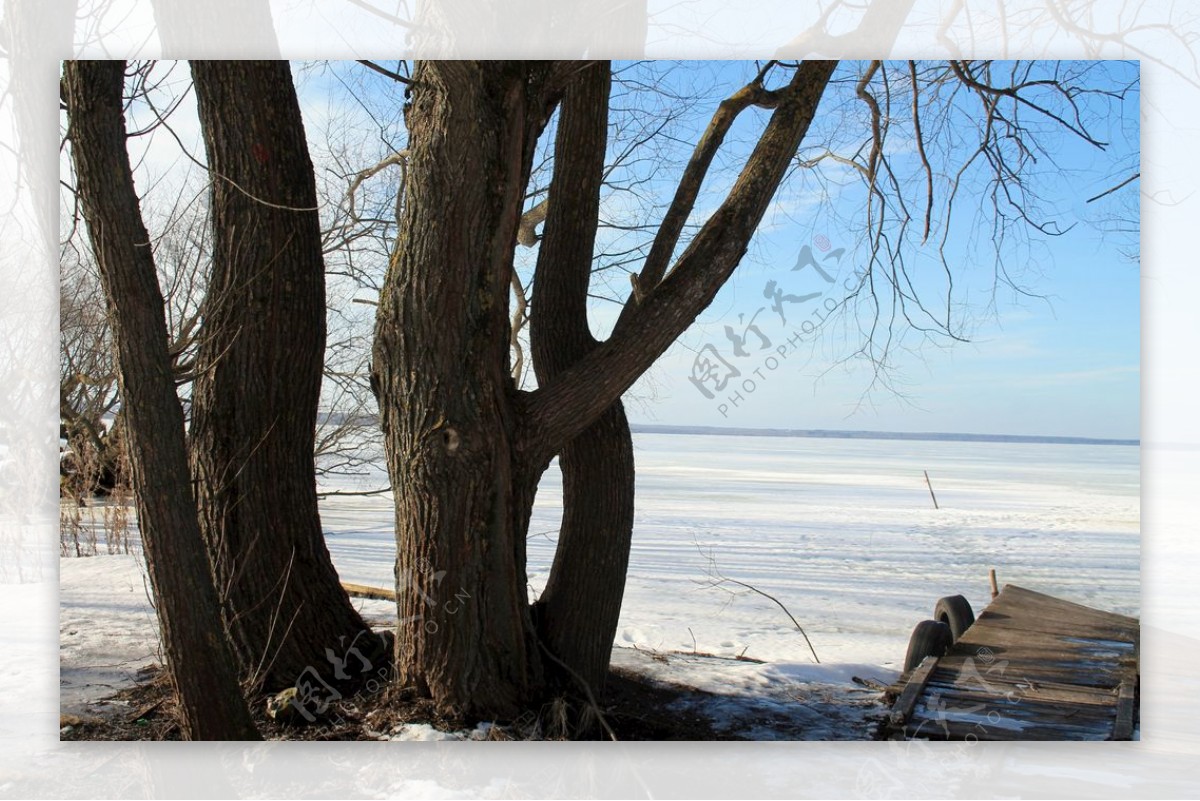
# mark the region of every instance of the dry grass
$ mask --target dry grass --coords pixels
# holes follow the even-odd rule
[[[63,473],[60,479],[60,555],[80,557],[98,555],[103,551],[109,554],[130,553],[132,548],[132,533],[136,523],[135,497],[128,478],[130,474],[127,455],[123,447],[119,452],[116,473],[117,479],[109,490],[98,492],[105,467],[97,451],[86,447],[81,453],[72,453],[69,458],[70,470]]]

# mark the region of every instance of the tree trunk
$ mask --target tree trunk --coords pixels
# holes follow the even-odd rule
[[[314,178],[288,62],[193,61],[192,69],[212,181],[213,264],[204,305],[193,397],[191,441],[201,526],[209,549],[226,623],[244,679],[269,691],[294,684],[307,669],[328,675],[327,652],[339,656],[367,628],[338,582],[321,530],[316,493],[313,450],[325,343],[324,275]],[[354,646],[384,656],[373,633]]]
[[[632,533],[634,502],[634,469],[631,434],[622,406],[618,400],[593,425],[562,447],[560,457],[563,485],[563,516],[552,571],[535,611],[539,633],[568,675],[560,677],[567,688],[598,694],[603,687],[620,613]],[[607,140],[610,67],[605,61],[582,71],[564,93],[557,135],[550,204],[533,287],[531,342],[539,385],[548,383],[597,346],[588,324],[587,304]]]
[[[605,82],[584,63],[420,62],[413,73],[412,104],[408,111],[410,175],[401,227],[377,313],[372,382],[379,402],[391,483],[396,495],[398,633],[397,668],[400,681],[431,698],[443,713],[504,718],[535,699],[544,686],[541,653],[590,690],[603,676],[622,597],[632,503],[632,455],[618,398],[710,302],[737,264],[797,150],[834,66],[824,61],[800,64],[788,86],[769,91],[756,81],[729,103],[776,108],[734,187],[669,273],[646,282],[630,302],[636,306],[608,340],[596,344],[586,332],[586,289],[597,210],[597,162],[602,164]],[[542,325],[538,390],[516,392],[508,370],[508,304],[513,255],[534,142],[553,98],[573,76],[587,74],[571,87],[575,110],[561,119],[568,128],[556,169],[571,173],[552,188],[547,230],[561,229],[538,264]],[[547,643],[538,642],[527,601],[524,542],[537,480],[554,454],[562,452],[567,507],[552,579],[539,610]],[[687,180],[702,180],[702,170],[689,171]]]
[[[191,739],[258,739],[237,682],[234,662],[221,625],[218,603],[197,521],[196,509],[190,486],[182,412],[173,384],[162,298],[125,148],[125,131],[122,116],[123,62],[75,62],[67,62],[64,81],[70,117],[70,131],[79,195],[103,283],[113,331],[142,539],[161,629],[167,664],[179,698],[185,736]]]
[[[635,474],[631,433],[623,407],[619,401],[603,413],[600,419],[562,448],[559,462],[563,478],[563,515],[556,553],[547,585],[538,603],[539,632],[552,652],[568,669],[567,686],[577,692],[581,681],[593,695],[598,695],[604,686],[621,609],[632,536]]]
[[[412,160],[402,225],[378,310],[372,383],[378,395],[390,478],[396,499],[398,629],[396,647],[398,680],[431,698],[445,713],[501,717],[513,715],[536,694],[541,683],[540,658],[529,612],[525,570],[525,539],[537,478],[548,462],[532,465],[522,447],[517,396],[508,368],[508,294],[517,229],[536,136],[545,123],[545,105],[537,90],[543,66],[501,62],[420,62],[415,71],[413,101],[407,115]]]

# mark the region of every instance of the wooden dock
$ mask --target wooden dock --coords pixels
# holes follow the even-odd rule
[[[889,738],[959,740],[1130,740],[1138,719],[1139,621],[1131,617],[1105,612],[1008,584],[942,657],[928,656],[887,690],[893,706],[885,728]]]

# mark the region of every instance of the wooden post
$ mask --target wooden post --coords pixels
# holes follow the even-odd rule
[[[1118,691],[1118,698],[1116,710],[1116,718],[1111,740],[1130,740],[1133,732],[1136,700],[1136,691],[1132,682],[1126,680],[1121,682]]]
[[[994,600],[998,596],[999,592],[998,588],[996,571],[994,568],[989,570],[989,580],[991,592],[991,596]]]
[[[923,471],[926,482],[929,489],[930,493],[935,509],[939,509],[938,503],[936,499],[932,485],[929,478],[927,470]]]

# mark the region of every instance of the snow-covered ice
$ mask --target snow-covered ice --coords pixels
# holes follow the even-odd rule
[[[751,711],[792,715],[796,737],[824,739],[860,729],[870,713],[863,688],[849,680],[854,676],[888,682],[897,675],[912,627],[930,614],[938,596],[962,593],[978,612],[989,600],[987,569],[995,567],[1001,580],[1104,609],[1139,615],[1139,448],[1127,446],[649,434],[636,434],[637,504],[634,538],[613,664],[728,697],[730,704],[707,709],[718,729],[725,724],[756,737]],[[76,705],[130,679],[156,652],[155,626],[136,555],[62,559],[62,637],[63,699]],[[328,546],[343,580],[386,587],[394,583],[391,496],[328,496],[321,503]],[[530,596],[542,590],[552,561],[562,505],[560,477],[554,465],[542,481],[528,537]],[[386,483],[381,471],[360,480],[330,480],[321,489],[371,489]],[[368,618],[384,626],[396,613],[389,602],[358,601]],[[821,664],[784,611],[771,600],[721,578],[748,584],[778,599],[803,627]],[[928,470],[941,509],[934,510],[922,471]]]

